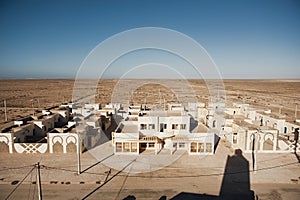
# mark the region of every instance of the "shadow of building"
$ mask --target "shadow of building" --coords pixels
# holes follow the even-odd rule
[[[242,151],[240,149],[236,149],[238,150],[235,150],[235,155],[227,157],[227,161],[226,164],[223,178],[220,193],[220,197],[223,199],[254,199],[254,195],[253,191],[250,190],[250,182],[249,167],[249,163],[247,159],[242,155]]]
[[[254,200],[254,192],[250,188],[249,161],[242,155],[242,151],[238,148],[233,156],[228,156],[225,168],[220,191],[219,196],[214,195],[202,194],[182,192],[170,199],[173,200],[188,200],[192,199],[207,200],[214,200],[218,199],[227,200],[241,200],[239,199],[248,200]]]

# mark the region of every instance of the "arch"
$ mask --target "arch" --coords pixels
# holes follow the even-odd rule
[[[260,137],[261,139],[260,135],[254,133],[250,135],[250,144],[249,149],[250,151],[255,150],[259,150],[260,142]]]
[[[266,133],[264,136],[264,141],[267,141],[265,140],[270,139],[272,142],[274,139],[274,135],[271,133]]]
[[[212,126],[214,129],[216,126],[216,120],[214,120]]]
[[[9,151],[9,147],[7,143],[3,141],[0,141],[0,152],[3,152],[8,153]]]
[[[265,120],[265,126],[268,126],[268,124],[270,121],[269,120]]]
[[[274,147],[273,139],[272,141],[269,137],[268,139],[264,141],[263,146],[263,150],[272,151],[273,149],[273,145]]]
[[[274,143],[274,139],[275,139],[273,134],[271,133],[266,133],[263,138],[264,139],[263,143],[262,150],[271,151],[273,150]]]
[[[77,139],[73,136],[67,136],[66,141],[67,144],[71,143],[71,142],[75,144],[77,143]]]
[[[0,142],[3,142],[7,144],[9,143],[9,139],[5,136],[1,135],[0,138]]]
[[[66,147],[66,152],[69,153],[76,153],[77,149],[77,147],[75,143],[71,141],[71,142],[68,143]]]
[[[238,144],[238,134],[236,131],[234,134],[233,132],[232,140],[232,144]]]
[[[53,152],[56,153],[63,153],[63,145],[61,143],[57,142],[53,144]]]
[[[52,139],[52,143],[54,144],[58,142],[58,143],[62,144],[63,142],[63,140],[61,136],[54,136]]]

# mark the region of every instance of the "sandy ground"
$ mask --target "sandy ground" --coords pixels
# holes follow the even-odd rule
[[[70,79],[45,79],[47,80],[31,79],[19,80],[0,80],[0,126],[5,121],[3,102],[6,98],[8,121],[16,120],[22,117],[30,115],[35,111],[57,105],[64,101],[66,102],[72,100],[74,80]],[[279,113],[279,107],[282,106],[281,113],[286,115],[289,119],[294,120],[295,108],[296,104],[300,104],[300,80],[224,80],[224,86],[226,94],[226,99],[228,103],[233,102],[242,102],[250,104],[263,109],[271,109],[274,113]],[[157,80],[152,80],[150,84],[142,85],[129,95],[131,95],[130,103],[134,103],[139,104],[143,103],[152,104],[162,102],[164,97],[166,103],[171,102],[178,102],[175,92],[165,86],[156,84]],[[119,80],[99,80],[95,94],[96,102],[104,104],[112,101],[112,95]],[[179,93],[184,96],[188,96],[187,92],[191,92],[196,95],[197,100],[207,103],[209,98],[207,86],[203,80],[188,80],[188,85],[192,91],[185,91],[183,87],[181,92],[179,86]],[[126,80],[123,91],[127,92],[127,87],[131,84],[139,85],[139,80]],[[168,80],[174,85],[180,85],[186,82],[185,80],[180,81]],[[300,116],[300,111],[297,115]]]
[[[26,154],[22,155],[18,154],[1,154],[0,161],[0,198],[2,199],[7,197],[17,185],[12,185],[12,181],[21,181],[32,168],[32,165],[39,161],[41,165],[41,172],[42,188],[44,199],[123,199],[134,196],[137,199],[158,199],[162,198],[169,199],[215,199],[224,198],[223,193],[230,195],[230,199],[240,199],[244,193],[253,191],[255,195],[262,199],[299,199],[300,193],[300,170],[298,162],[295,155],[291,154],[259,154],[257,157],[258,167],[258,171],[252,171],[252,165],[251,154],[243,154],[237,160],[233,150],[221,141],[214,156],[209,156],[201,157],[184,154],[177,160],[171,164],[159,170],[147,173],[127,173],[107,167],[104,161],[100,162],[88,152],[81,155],[82,165],[82,173],[77,176],[77,160],[75,154],[40,154],[34,155]],[[37,195],[37,191],[36,184],[32,184],[36,179],[36,170],[34,169],[15,192],[11,195],[10,199],[19,199],[30,198]],[[141,154],[139,159],[153,159],[145,154]],[[245,162],[248,168],[239,168],[235,171],[236,166],[243,166]],[[109,157],[113,161],[118,162],[117,158]],[[235,161],[230,165],[230,157]],[[20,169],[12,169],[10,168],[21,167]],[[155,164],[155,158],[151,161]],[[125,162],[124,168],[128,167]]]
[[[100,162],[88,152],[81,155],[82,167],[82,173],[77,176],[77,158],[75,154],[0,154],[0,199],[5,199],[17,187],[13,183],[20,182],[37,162],[41,163],[41,176],[44,199],[164,199],[221,199],[231,196],[227,199],[245,199],[243,194],[253,192],[260,199],[300,199],[300,170],[298,161],[294,154],[257,154],[257,171],[253,171],[253,163],[251,154],[234,155],[234,151],[221,141],[215,155],[201,158],[184,154],[171,164],[153,172],[137,174],[129,174],[106,166],[104,162]],[[16,120],[45,108],[57,105],[64,101],[71,101],[73,89],[74,80],[55,80],[0,80],[0,107],[5,98],[7,105],[8,121]],[[226,98],[228,103],[237,101],[247,103],[263,109],[271,109],[275,112],[279,112],[279,106],[283,106],[280,113],[286,115],[288,119],[293,120],[295,112],[295,105],[300,103],[300,81],[286,80],[225,80]],[[147,104],[159,103],[159,98],[164,97],[166,102],[176,102],[177,98],[173,91],[163,86],[152,83],[138,88],[132,94],[131,103],[142,103],[147,102]],[[35,168],[12,194],[9,199],[32,199],[37,196],[36,179],[36,171]],[[101,80],[98,84],[96,95],[96,101],[100,103],[106,103],[111,101],[111,95],[117,82],[116,80]],[[189,83],[195,92],[197,99],[204,102],[208,102],[208,93],[205,83],[199,80],[190,80]],[[4,107],[0,111],[0,126],[4,124]],[[114,156],[105,161],[117,162]],[[128,85],[133,84],[138,80],[128,80]],[[146,154],[139,159],[150,159]],[[186,91],[181,91],[181,95],[186,95]]]

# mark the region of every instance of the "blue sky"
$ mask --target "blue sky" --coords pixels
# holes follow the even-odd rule
[[[0,78],[74,78],[81,64],[90,51],[94,49],[99,43],[113,35],[129,29],[143,27],[162,27],[172,29],[183,33],[193,38],[207,50],[217,65],[223,78],[300,78],[300,1],[286,0],[268,0],[254,1],[238,0],[218,1],[214,0],[178,1],[120,1],[107,1],[101,0],[97,1],[55,0],[48,1],[34,0],[1,0],[0,5]],[[116,70],[112,70],[105,76],[112,79],[115,75],[113,71],[118,71],[118,67],[122,67],[122,62],[117,62],[120,66],[115,66]]]

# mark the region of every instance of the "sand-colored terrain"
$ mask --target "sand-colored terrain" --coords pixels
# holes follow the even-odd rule
[[[218,199],[235,194],[235,185],[244,185],[249,192],[253,191],[259,199],[299,199],[299,164],[295,154],[257,154],[258,171],[252,171],[253,158],[251,154],[244,154],[238,160],[242,161],[247,164],[247,170],[240,173],[235,182],[226,182],[225,171],[230,158],[237,156],[232,148],[221,140],[214,155],[201,158],[185,154],[175,162],[166,167],[154,172],[134,175],[111,169],[87,152],[81,155],[82,174],[77,176],[77,154],[4,154],[0,154],[0,199],[8,197],[10,193],[17,186],[12,184],[22,179],[38,160],[42,166],[41,172],[43,195],[45,199],[189,199]],[[0,99],[1,103],[6,99],[7,107],[8,121],[13,121],[40,111],[45,108],[56,106],[63,102],[72,101],[74,80],[68,79],[50,79],[48,80],[0,80]],[[300,103],[300,80],[225,80],[224,84],[228,106],[233,102],[245,102],[263,110],[271,109],[274,114],[279,113],[279,107],[282,106],[280,113],[286,116],[288,120],[295,120],[295,105]],[[158,85],[153,79],[150,84],[142,85],[132,92],[127,91],[130,85],[135,84],[141,80],[126,80],[120,94],[130,94],[130,103],[140,104],[145,103],[152,105],[158,104],[178,101],[176,94],[164,85]],[[37,198],[36,177],[35,171],[32,171],[10,198],[14,199]],[[96,101],[102,104],[112,101],[111,96],[119,82],[115,80],[100,80],[96,89]],[[188,83],[191,87],[198,101],[207,103],[209,98],[209,92],[203,80],[189,80]],[[4,126],[4,109],[1,105],[0,116],[0,126]],[[183,80],[169,80],[173,85],[177,86],[181,84]],[[188,97],[190,91],[178,90],[181,95]],[[228,169],[240,166],[234,162]],[[244,177],[247,182],[239,181],[239,177]],[[236,198],[240,199],[244,197],[237,194]],[[223,190],[229,192],[229,194],[222,194]]]
[[[0,125],[4,123],[5,119],[4,112],[4,99],[6,100],[8,121],[16,120],[26,116],[31,115],[39,110],[59,105],[60,103],[72,101],[73,90],[74,84],[74,80],[70,79],[16,79],[12,80],[0,80]],[[224,80],[224,86],[226,94],[226,98],[228,105],[232,102],[244,102],[262,109],[271,109],[273,113],[280,113],[286,116],[289,120],[294,121],[296,104],[300,104],[300,80]],[[154,104],[161,104],[164,99],[165,103],[178,101],[175,93],[164,85],[155,84],[155,79],[149,84],[138,87],[135,91],[130,94],[130,103],[141,104],[141,103]],[[98,86],[95,95],[96,101],[102,104],[107,103],[112,101],[111,97],[119,80],[106,79],[98,81]],[[189,80],[188,84],[192,89],[198,101],[207,103],[209,98],[209,93],[206,85],[203,80]],[[126,80],[123,92],[128,92],[125,85],[136,84],[140,80]],[[182,84],[182,81],[169,80],[179,85]],[[188,91],[181,90],[183,95]],[[300,112],[298,112],[297,116],[300,116]]]

